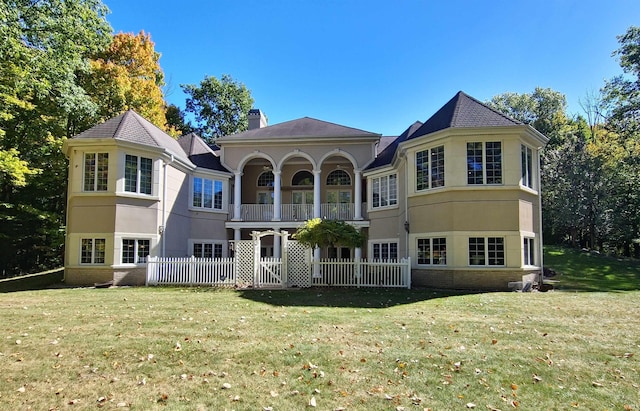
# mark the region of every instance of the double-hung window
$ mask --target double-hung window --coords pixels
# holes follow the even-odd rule
[[[131,264],[146,263],[148,256],[150,252],[150,240],[146,239],[122,239],[122,263],[127,264]]]
[[[223,208],[222,199],[223,189],[223,185],[222,181],[209,179],[198,177],[194,177],[193,180],[192,207],[221,210]]]
[[[128,192],[152,195],[152,175],[153,163],[152,159],[130,155],[125,155],[125,186],[124,190]]]
[[[439,146],[433,148],[417,152],[416,155],[416,190],[418,191],[445,186],[445,167],[444,146]]]
[[[533,163],[532,165],[533,157],[533,152],[531,148],[521,144],[521,183],[522,185],[530,188],[534,188],[533,177]]]
[[[376,208],[389,206],[397,204],[397,174],[391,174],[391,175],[375,178],[372,179],[372,207]]]
[[[102,238],[82,238],[81,241],[81,251],[80,264],[105,264],[105,258],[106,240]]]
[[[394,241],[390,241],[388,242],[376,242],[372,244],[372,258],[375,260],[398,260],[398,243]]]
[[[469,255],[469,265],[476,266],[501,266],[505,265],[505,253],[504,238],[500,237],[490,237],[486,238],[482,237],[470,237],[468,247]]]
[[[502,155],[501,142],[467,142],[467,182],[474,185],[481,184],[502,184]]]
[[[446,265],[446,238],[419,238],[417,241],[417,256],[418,260],[417,263],[423,265]]]
[[[108,153],[84,153],[83,191],[107,191],[108,179],[108,160],[109,156]]]
[[[223,258],[223,245],[220,243],[208,243],[193,243],[193,256],[197,258]]]

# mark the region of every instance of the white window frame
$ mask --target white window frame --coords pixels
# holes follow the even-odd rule
[[[224,210],[225,189],[224,186],[224,181],[219,179],[211,178],[200,176],[192,176],[191,180],[191,184],[190,207],[194,209],[211,210],[220,211]],[[207,182],[210,182],[211,186],[211,206],[207,206],[204,193]],[[198,184],[199,179],[201,197],[200,198],[199,205],[195,204],[196,200],[196,188]],[[219,192],[220,203],[218,208],[216,204],[216,193]],[[219,186],[219,191],[215,189],[218,184]]]
[[[476,267],[506,267],[506,253],[507,247],[506,242],[506,238],[502,236],[489,236],[485,237],[479,236],[470,236],[468,239],[467,257],[469,266]],[[483,254],[484,263],[480,264],[472,264],[471,245],[471,239],[482,240]],[[498,252],[502,254],[502,264],[492,264],[491,261],[498,258],[492,255],[492,250],[489,249],[491,245],[491,240],[501,240],[501,250],[493,252]]]
[[[82,187],[82,192],[106,192],[108,188],[109,160],[109,152],[83,152]],[[93,176],[91,184],[93,185],[93,189],[87,189],[86,185],[88,181],[87,178],[87,155],[94,155],[94,163],[91,168]],[[106,156],[106,181],[102,189],[101,188],[100,180],[99,157],[102,156]]]
[[[417,151],[415,154],[415,185],[414,187],[416,192],[420,192],[446,186],[445,165],[445,145],[440,145],[438,146],[432,147],[422,150]],[[418,158],[426,158],[426,161],[422,161],[423,169],[426,164],[426,172],[423,172],[423,178],[419,181]],[[435,168],[433,158],[441,149],[442,153],[442,165],[438,164]],[[441,174],[442,172],[442,178],[440,179],[435,178],[434,171],[437,168]],[[433,184],[436,182],[441,182],[441,184]],[[426,182],[424,181],[426,176]]]
[[[104,265],[106,261],[106,238],[88,238],[84,237],[80,239],[80,244],[79,263],[82,265]],[[91,242],[91,254],[89,262],[83,261],[83,248],[85,239]],[[97,242],[99,241],[103,242],[104,252],[102,256],[102,261],[97,261]]]
[[[504,151],[503,147],[504,145],[502,141],[468,141],[466,148],[465,163],[467,179],[467,185],[471,186],[488,185],[496,186],[504,184],[504,163],[503,159]],[[482,177],[480,182],[469,182],[469,144],[481,144]],[[488,182],[489,178],[487,174],[487,165],[490,163],[495,163],[489,161],[487,147],[488,144],[500,144],[500,182]]]
[[[126,236],[121,239],[121,249],[120,256],[121,264],[136,264],[134,265],[142,264],[146,264],[148,258],[151,254],[152,240],[149,238],[139,238]],[[124,262],[125,245],[125,241],[134,241],[134,262]],[[147,256],[140,256],[139,253],[140,242],[144,241],[148,242],[148,252]]]
[[[192,240],[190,246],[191,255],[198,258],[211,258],[215,259],[220,258],[225,258],[227,255],[226,241],[197,240]],[[203,252],[206,245],[211,245],[212,257],[196,257],[195,247],[199,245],[203,247]],[[219,248],[220,254],[216,257],[216,248]]]
[[[396,207],[398,203],[398,181],[397,174],[395,173],[371,178],[371,209],[379,209],[392,207]],[[378,194],[377,203],[376,202],[376,194]],[[384,204],[382,203],[384,198]]]
[[[416,252],[416,264],[420,266],[447,266],[447,237],[443,236],[421,236],[416,238],[415,242]],[[421,253],[420,244],[421,240],[428,242],[429,252],[429,262],[420,262],[420,251]],[[444,240],[444,255],[438,256],[437,261],[434,257],[435,252],[434,247],[434,240]],[[443,250],[440,249],[439,252]]]
[[[522,186],[527,187],[531,189],[535,189],[536,182],[534,177],[535,177],[535,164],[534,157],[535,153],[533,149],[525,144],[521,144],[521,180],[520,182]]]
[[[536,245],[535,238],[531,237],[523,237],[523,266],[528,266],[528,267],[536,265]]]
[[[394,261],[399,259],[399,239],[383,239],[379,240],[369,240],[369,261],[385,261],[390,260]],[[386,260],[382,257],[384,247],[387,249],[387,255],[389,256]],[[391,257],[392,252],[391,250],[392,246],[395,246],[395,258]],[[377,246],[379,250],[380,257],[375,257],[376,251],[375,252]]]
[[[127,193],[144,195],[147,196],[152,196],[154,191],[154,170],[155,166],[153,158],[146,157],[139,155],[129,154],[125,154],[124,159],[123,178],[123,192]],[[135,191],[127,190],[127,157],[131,157],[136,159],[136,177],[135,182],[136,184]],[[151,165],[149,178],[150,182],[149,192],[141,192],[142,173],[141,164],[143,159],[150,161]]]

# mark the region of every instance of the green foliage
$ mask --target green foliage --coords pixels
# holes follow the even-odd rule
[[[340,247],[355,248],[363,246],[366,239],[364,234],[359,230],[353,226],[343,221],[337,220],[323,220],[319,218],[315,218],[307,221],[297,231],[292,238],[309,247]]]
[[[254,102],[250,92],[245,85],[236,81],[231,76],[224,74],[220,80],[211,76],[205,76],[204,80],[198,85],[181,85],[182,90],[188,95],[186,103],[186,111],[195,114],[196,123],[195,130],[201,137],[208,141],[215,140],[215,138],[244,131],[248,128],[248,113]]]
[[[174,136],[186,135],[194,131],[193,127],[189,121],[185,119],[185,113],[176,105],[171,104],[166,107],[165,115],[167,123],[167,132]]]

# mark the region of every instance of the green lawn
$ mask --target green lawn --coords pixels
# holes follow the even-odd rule
[[[316,289],[287,291],[247,291],[167,288],[116,288],[108,289],[60,289],[0,294],[0,409],[78,409],[291,410],[450,410],[454,409],[589,410],[640,410],[640,371],[640,292],[570,292],[449,294],[423,290]]]
[[[552,268],[560,274],[555,279],[559,282],[555,285],[557,289],[582,291],[621,291],[640,290],[640,261],[634,259],[609,257],[587,252],[553,246],[545,246],[545,267]]]

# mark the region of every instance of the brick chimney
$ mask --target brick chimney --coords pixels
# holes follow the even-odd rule
[[[251,130],[266,127],[268,124],[268,120],[265,114],[259,109],[251,109],[248,114],[248,130]]]

